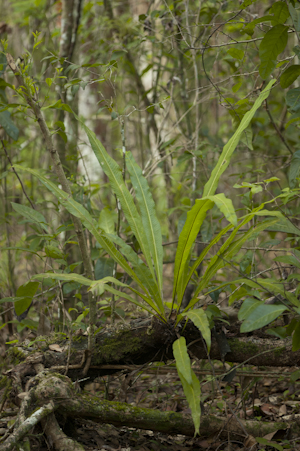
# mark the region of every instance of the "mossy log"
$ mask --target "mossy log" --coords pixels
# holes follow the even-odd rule
[[[104,329],[96,335],[92,356],[91,364],[87,375],[90,381],[100,376],[111,374],[120,370],[120,365],[141,365],[156,361],[166,361],[173,359],[172,344],[178,338],[178,334],[185,337],[192,357],[200,359],[207,359],[207,353],[204,342],[199,331],[190,321],[186,324],[180,324],[175,330],[171,324],[166,324],[156,319],[156,318],[131,322],[131,326],[116,330],[110,328]],[[47,368],[66,374],[73,380],[81,379],[87,353],[87,337],[81,333],[70,340],[65,334],[55,334],[48,337],[39,337],[29,346],[20,345],[10,349],[7,361],[9,367],[14,367],[11,371],[17,373],[22,378],[34,376],[40,367]],[[300,361],[300,351],[292,352],[292,345],[290,340],[279,340],[275,338],[269,338],[260,331],[258,335],[240,335],[235,326],[226,326],[226,336],[218,325],[212,336],[212,343],[210,355],[211,359],[240,363],[246,362],[258,366],[289,367],[299,365]]]
[[[6,358],[7,369],[3,371],[11,400],[20,408],[14,432],[0,447],[4,450],[12,450],[15,444],[27,440],[26,435],[37,422],[41,422],[45,433],[50,441],[58,440],[65,450],[82,450],[82,446],[67,436],[61,431],[58,421],[62,417],[83,418],[111,424],[150,429],[171,434],[179,433],[189,436],[195,434],[191,416],[172,412],[161,412],[157,410],[143,409],[123,403],[109,402],[88,394],[75,393],[73,381],[80,379],[86,362],[87,354],[87,336],[80,332],[71,338],[63,334],[54,334],[48,337],[37,337],[33,342],[12,347],[8,352]],[[173,359],[172,344],[180,335],[185,337],[192,357],[202,359],[208,358],[204,342],[198,329],[190,322],[179,324],[176,329],[172,323],[164,323],[155,318],[132,321],[129,326],[116,330],[112,328],[105,328],[96,335],[90,365],[87,376],[89,381],[101,376],[117,372],[124,365],[142,365],[156,361],[166,361]],[[212,337],[211,358],[241,363],[247,361],[253,365],[270,366],[294,366],[300,363],[300,352],[291,353],[291,342],[267,338],[263,331],[259,331],[259,335],[240,335],[236,326],[226,326],[226,339],[224,332],[224,324],[216,325]],[[201,436],[206,437],[221,432],[232,437],[248,434],[256,436],[263,436],[275,430],[289,428],[286,423],[266,423],[203,415],[201,421]],[[294,423],[293,432],[299,435],[298,424]]]
[[[11,451],[18,442],[21,446],[30,430],[41,420],[44,426],[44,433],[52,438],[50,442],[55,442],[57,449],[67,451],[81,451],[84,447],[66,435],[59,429],[55,412],[60,419],[71,418],[78,418],[87,419],[102,423],[108,423],[118,426],[125,426],[162,432],[169,434],[183,434],[189,436],[194,436],[194,428],[191,416],[170,411],[162,412],[158,410],[140,408],[124,403],[106,401],[98,397],[75,392],[74,385],[69,378],[60,374],[43,371],[31,379],[27,387],[28,390],[23,398],[19,416],[16,422],[14,431],[1,446],[1,451]],[[275,431],[292,429],[292,434],[300,435],[300,425],[294,422],[292,426],[287,423],[271,422],[266,423],[254,421],[245,421],[232,417],[224,418],[211,415],[201,417],[200,437],[211,437],[215,435],[226,438],[230,432],[231,439],[240,438],[245,435],[262,436]],[[45,419],[48,414],[49,420]]]

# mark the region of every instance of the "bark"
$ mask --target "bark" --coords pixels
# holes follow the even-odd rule
[[[119,330],[104,329],[96,335],[89,369],[87,375],[90,381],[100,376],[112,374],[129,365],[142,365],[152,362],[158,362],[173,359],[172,344],[177,339],[179,334],[185,337],[191,357],[199,359],[208,359],[207,351],[198,329],[190,322],[181,324],[175,329],[171,323],[166,324],[156,318],[133,321],[130,327]],[[300,351],[292,352],[292,345],[291,340],[278,340],[274,338],[269,338],[260,331],[260,336],[247,336],[239,334],[236,326],[227,326],[227,337],[221,329],[224,323],[216,324],[216,330],[212,337],[212,342],[210,358],[220,360],[237,363],[247,363],[258,366],[279,367],[292,367],[300,364]],[[68,375],[73,381],[82,378],[87,358],[88,338],[83,335],[76,335],[70,343],[63,335],[57,334],[49,337],[45,341],[37,342],[32,348],[24,348],[18,347],[18,351],[11,351],[11,361],[17,353],[20,363],[9,371],[10,376],[17,375],[22,380],[37,373],[36,368],[38,364],[53,371],[58,371]],[[223,353],[226,348],[228,353]]]

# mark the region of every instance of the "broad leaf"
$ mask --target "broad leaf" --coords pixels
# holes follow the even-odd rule
[[[290,15],[288,7],[286,3],[282,1],[278,1],[274,2],[269,12],[274,15],[274,19],[271,21],[273,26],[274,25],[279,24],[279,23],[284,24]]]
[[[29,282],[23,285],[22,285],[17,289],[16,296],[21,297],[33,297],[36,293],[37,290],[39,286],[39,283],[37,282]]]
[[[243,117],[239,126],[234,134],[227,143],[224,147],[217,164],[213,170],[209,179],[204,188],[203,197],[214,195],[219,181],[220,177],[227,168],[230,162],[231,157],[234,151],[237,146],[242,135],[244,131],[249,125],[254,115],[265,99],[269,96],[271,88],[276,81],[277,80],[271,80],[263,91],[262,91],[252,107]]]
[[[187,218],[179,237],[175,260],[173,294],[173,301],[175,297],[177,293],[177,304],[180,305],[184,293],[183,289],[185,280],[187,273],[191,249],[199,232],[201,226],[206,216],[206,212],[213,206],[213,202],[208,199],[203,199],[199,200],[197,199],[194,206],[192,208],[187,214]]]
[[[84,226],[89,230],[101,246],[138,284],[147,294],[148,290],[139,278],[136,273],[129,265],[121,253],[116,248],[112,242],[107,237],[108,235],[103,234],[99,229],[97,224],[86,209],[67,194],[67,193],[60,189],[52,182],[35,170],[16,165],[15,166],[16,168],[33,174],[55,195],[63,206],[73,215],[79,218]]]
[[[253,235],[258,233],[277,221],[277,219],[274,219],[265,221],[250,229],[240,238],[234,242],[231,242],[238,230],[241,226],[241,224],[233,231],[231,235],[226,241],[219,251],[216,256],[213,257],[204,274],[200,283],[196,289],[194,295],[192,299],[184,311],[185,311],[193,307],[198,301],[197,297],[201,290],[208,286],[209,283],[212,278],[217,272],[220,269],[227,265],[227,262],[231,260],[237,253],[245,242],[250,239]]]
[[[297,33],[298,32],[300,31],[300,18],[299,11],[297,11],[294,7],[291,2],[288,2],[288,7],[292,21],[293,24]]]
[[[19,316],[27,310],[30,306],[32,302],[32,297],[27,297],[19,298],[19,297],[15,300],[14,305],[14,309],[17,316]]]
[[[275,68],[277,63],[277,58],[280,53],[284,50],[287,44],[288,38],[288,27],[282,24],[278,24],[269,30],[265,35],[260,45],[259,50],[259,54],[261,61],[259,69],[259,73],[263,80],[266,80]]]
[[[286,218],[282,218],[278,223],[274,225],[269,227],[268,230],[273,231],[281,232],[286,233],[298,235],[300,235],[300,229],[297,227],[287,219]]]
[[[188,274],[185,278],[185,281],[183,287],[183,292],[185,291],[186,287],[192,276],[211,248],[216,244],[217,244],[224,234],[228,232],[231,228],[231,224],[219,232],[219,233],[202,252],[193,265]],[[247,215],[233,231],[230,236],[224,244],[222,248],[228,247],[241,227],[249,222],[254,216],[259,214],[263,211],[265,211],[264,216],[270,213],[266,210],[259,210],[264,207],[262,205],[257,208],[251,213]],[[184,311],[189,310],[189,304]]]
[[[291,65],[293,66],[289,66],[282,74],[280,78],[280,84],[283,89],[287,88],[299,77],[300,73],[300,65]]]
[[[115,232],[114,220],[112,212],[107,208],[104,208],[100,213],[98,223],[101,229],[105,232],[110,234],[114,234]]]
[[[180,337],[180,338],[176,340],[173,344],[173,352],[176,363],[177,371],[181,373],[189,385],[192,385],[192,376],[190,359],[188,354],[186,345],[186,341],[184,337]]]
[[[71,282],[76,282],[82,285],[88,286],[90,291],[94,291],[98,294],[100,294],[104,291],[108,291],[113,293],[128,300],[141,308],[146,310],[152,314],[153,314],[153,310],[158,313],[159,317],[161,314],[155,305],[152,300],[128,285],[121,282],[113,277],[109,276],[97,281],[93,281],[85,277],[75,273],[44,273],[33,276],[32,279],[41,281],[48,278],[50,279],[66,281]],[[118,286],[130,289],[132,291],[140,297],[145,300],[147,304],[151,307],[151,309],[143,305],[130,296],[111,287],[108,283],[112,283]]]
[[[239,310],[238,317],[239,321],[242,321],[248,318],[248,317],[259,305],[263,304],[261,303],[263,302],[256,299],[247,298],[249,299],[245,299],[240,309]]]
[[[50,273],[42,273],[32,276],[32,279],[35,280],[41,281],[46,278],[47,280],[47,278],[55,280],[59,280],[71,282],[71,281],[76,282],[82,285],[86,286],[90,286],[92,282],[91,280],[83,276],[76,273],[54,273],[48,272]]]
[[[212,196],[208,196],[207,198],[214,202],[219,209],[224,215],[227,220],[234,226],[238,225],[237,224],[237,217],[231,199],[226,198],[223,192]]]
[[[164,308],[161,296],[157,289],[157,285],[149,269],[143,261],[139,257],[133,249],[119,237],[117,235],[105,234],[104,236],[108,238],[111,242],[116,244],[119,248],[122,253],[128,260],[132,265],[132,267],[136,274],[148,291],[152,296],[159,308],[162,313],[164,312]]]
[[[95,272],[94,270],[95,276],[95,280],[99,280],[104,278],[108,276],[113,276],[114,267],[115,265],[114,260],[110,258],[101,257],[97,259],[95,266]]]
[[[37,223],[46,231],[48,231],[47,224],[47,223],[44,216],[39,212],[33,209],[23,205],[12,202],[11,203],[11,204],[14,210],[21,215],[32,222]]]
[[[276,294],[280,294],[284,298],[286,298],[289,302],[297,307],[300,307],[300,300],[293,294],[285,290],[283,284],[274,279],[267,279],[257,278],[256,280],[246,279],[240,279],[235,281],[235,283],[242,283],[253,288],[258,289],[264,288],[270,295]]]
[[[147,180],[143,176],[141,168],[136,163],[131,153],[126,151],[126,166],[130,174],[130,178],[136,195],[140,211],[145,234],[149,243],[149,247],[155,269],[159,287],[162,292],[163,253],[161,228],[156,215],[155,205]]]
[[[178,375],[179,375],[188,404],[191,410],[191,413],[195,429],[195,435],[199,434],[201,415],[201,407],[200,403],[201,395],[201,388],[200,383],[197,377],[192,369],[191,370],[192,380],[192,384],[190,385],[180,371],[178,369]]]
[[[141,218],[136,207],[132,196],[127,188],[123,179],[121,168],[112,157],[110,157],[102,144],[96,137],[95,133],[93,132],[75,115],[75,117],[79,120],[89,139],[92,148],[104,172],[109,179],[112,189],[120,202],[125,216],[136,238],[145,257],[148,266],[152,274],[153,279],[155,280],[155,275],[149,245],[148,238],[144,230]]]
[[[267,325],[273,321],[285,311],[288,310],[286,306],[281,304],[277,305],[262,304],[260,303],[250,314],[241,326],[240,331],[244,333],[259,329]]]
[[[300,88],[293,88],[295,89],[291,89],[287,92],[286,99],[286,104],[290,112],[299,112],[300,108]]]
[[[211,344],[211,331],[209,326],[209,322],[205,312],[202,308],[198,309],[195,309],[186,313],[185,316],[189,318],[195,325],[200,331],[205,341],[207,346],[208,352],[210,352]]]
[[[19,130],[14,123],[11,118],[11,115],[9,111],[1,111],[0,114],[0,124],[8,135],[15,141],[19,140],[18,139],[19,134]]]
[[[273,261],[277,261],[285,264],[294,266],[299,269],[300,269],[300,261],[293,255],[282,255],[284,256],[279,256],[273,259]]]
[[[300,150],[298,150],[293,153],[291,161],[288,175],[289,185],[291,189],[292,189],[296,188],[299,184],[300,166]]]

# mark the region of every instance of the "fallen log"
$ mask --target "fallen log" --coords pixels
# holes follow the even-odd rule
[[[186,338],[187,345],[192,357],[199,359],[207,359],[207,351],[199,330],[190,322],[180,324],[175,330],[172,324],[166,324],[154,318],[132,322],[130,326],[115,330],[111,328],[105,328],[96,335],[91,362],[87,376],[90,380],[119,371],[119,365],[142,365],[152,362],[166,361],[173,359],[172,344],[177,339],[179,334]],[[21,378],[33,376],[37,374],[38,365],[67,375],[73,380],[81,379],[87,353],[87,336],[81,333],[69,339],[65,334],[54,334],[48,337],[39,337],[29,346],[22,345],[11,349],[8,355],[8,364],[14,363],[14,367],[11,371],[19,374]],[[212,344],[210,354],[210,359],[239,363],[249,363],[256,366],[270,366],[292,367],[300,364],[300,350],[292,353],[292,344],[290,339],[280,340],[269,336],[260,331],[258,335],[247,335],[239,333],[236,326],[227,326],[224,334],[224,325],[218,324],[212,336]]]

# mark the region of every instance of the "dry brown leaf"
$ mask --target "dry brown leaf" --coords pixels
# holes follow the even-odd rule
[[[282,405],[281,405],[279,409],[278,414],[280,416],[286,415],[287,411],[286,405],[284,404]]]
[[[266,415],[269,416],[271,416],[277,413],[278,409],[272,404],[265,403],[260,407],[262,412]]]
[[[49,347],[50,350],[58,352],[63,352],[63,349],[59,346],[61,345],[55,344],[50,344]]]
[[[249,435],[248,436],[243,443],[245,448],[249,449],[249,448],[253,451],[258,445],[256,440],[253,436]]]

